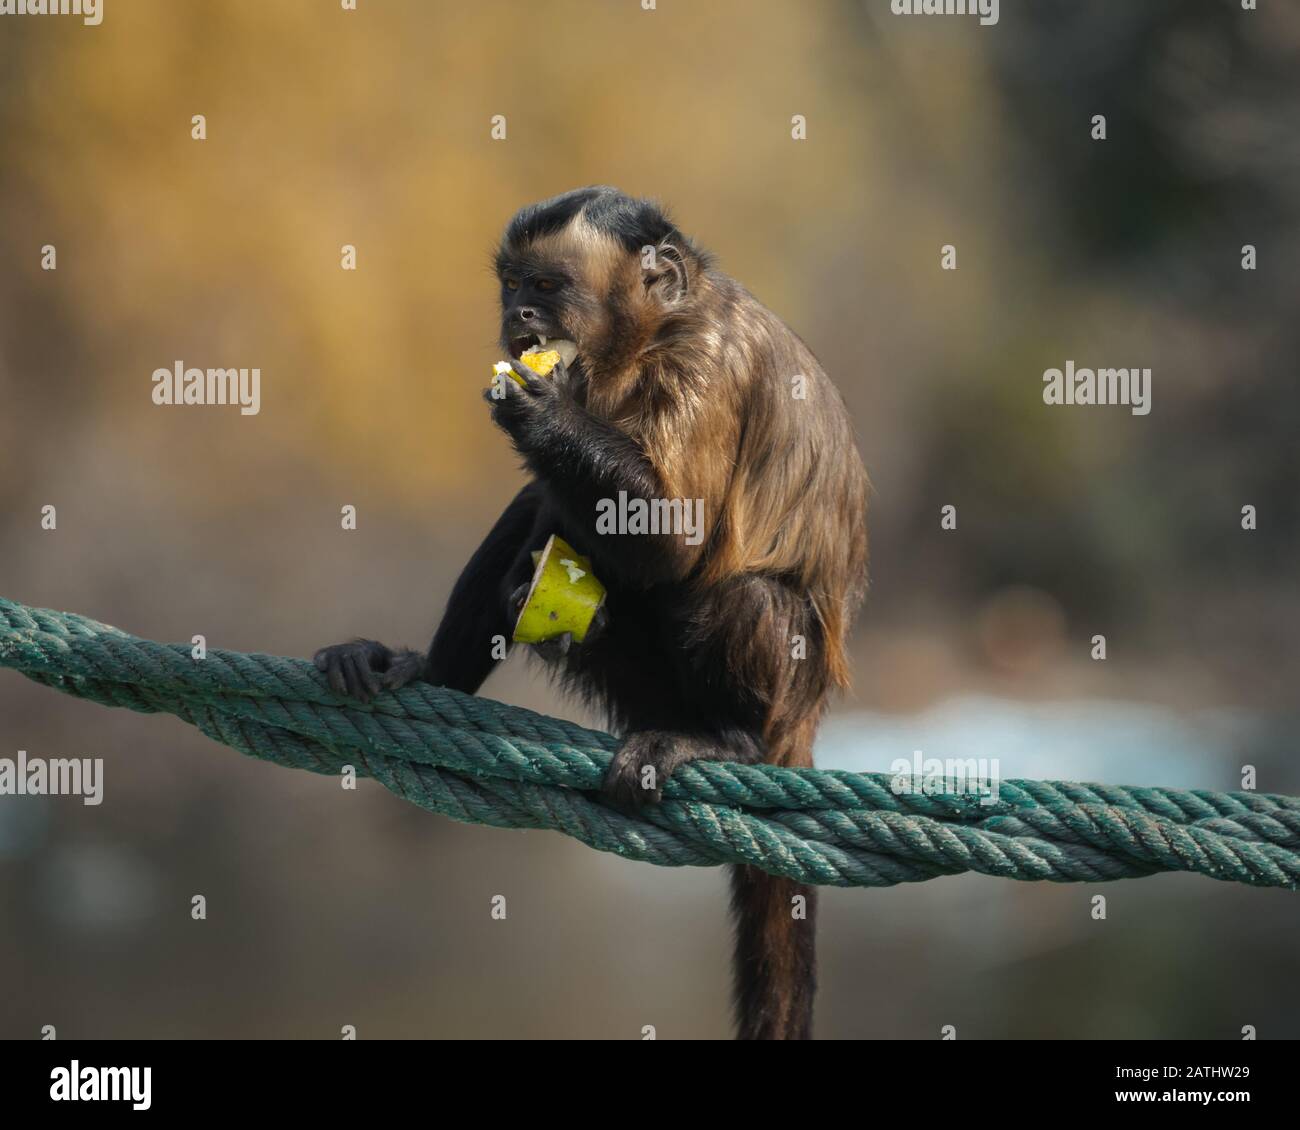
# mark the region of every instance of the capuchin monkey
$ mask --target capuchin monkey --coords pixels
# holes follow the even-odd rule
[[[508,506],[459,577],[427,654],[395,650],[364,639],[325,648],[314,657],[335,691],[363,700],[416,679],[474,694],[495,665],[493,637],[510,637],[533,571],[531,554],[557,533],[589,560],[608,594],[598,623],[581,645],[563,640],[536,647],[561,683],[603,712],[621,740],[602,786],[605,802],[625,809],[659,802],[664,783],[676,768],[697,758],[811,767],[814,736],[832,691],[849,683],[846,637],[866,586],[866,476],[842,399],[806,345],[652,204],[606,187],[588,187],[526,207],[508,224],[496,256],[502,310],[501,343],[523,385],[503,377],[486,396],[494,422],[508,434],[531,479]],[[746,866],[735,866],[731,883],[736,932],[735,1000],[740,1038],[810,1038],[813,1009],[815,889]],[[623,492],[629,500],[703,500],[701,531],[598,532],[597,515]],[[533,345],[559,343],[565,362],[543,379],[517,359]]]

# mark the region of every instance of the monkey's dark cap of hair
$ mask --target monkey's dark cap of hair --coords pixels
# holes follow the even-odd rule
[[[579,212],[597,230],[618,240],[627,251],[634,252],[647,245],[654,245],[666,237],[683,241],[682,235],[658,206],[651,201],[630,197],[611,186],[592,186],[574,190],[525,207],[514,216],[505,232],[505,243],[519,246],[539,237],[561,231]]]

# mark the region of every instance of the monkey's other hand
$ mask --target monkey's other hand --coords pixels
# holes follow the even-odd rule
[[[565,657],[576,642],[572,633],[566,632],[560,636],[532,645],[535,652],[546,662],[553,663]],[[609,618],[603,605],[596,611],[579,647],[587,646],[598,638],[608,624]]]
[[[411,652],[395,653],[377,641],[359,639],[320,649],[313,657],[314,666],[327,675],[329,684],[334,693],[355,698],[366,704],[384,688],[400,686],[419,675],[411,672]]]
[[[564,375],[562,362],[553,370],[551,379],[540,377],[519,360],[511,361],[512,369],[523,386],[510,379],[501,379],[484,393],[484,398],[491,407],[493,421],[510,435],[517,448],[522,451],[530,450],[537,445],[548,425],[552,423],[559,406]]]
[[[530,645],[537,656],[549,663],[554,662],[568,654],[573,642],[572,634],[567,632],[557,637]],[[524,607],[532,587],[532,580],[518,586],[511,594],[508,601],[508,610],[511,617],[517,619]]]
[[[602,783],[602,793],[607,800],[617,807],[627,810],[636,810],[647,804],[658,804],[662,799],[662,789],[674,769],[685,762],[710,755],[710,746],[686,734],[661,731],[641,731],[629,734],[616,751]]]

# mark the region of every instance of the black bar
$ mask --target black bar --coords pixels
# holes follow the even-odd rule
[[[697,1113],[739,1111],[750,1104],[802,1107],[807,1121],[846,1104],[868,1124],[892,1109],[895,1117],[924,1113],[927,1125],[939,1114],[985,1118],[1023,1115],[1037,1099],[1070,1118],[1128,1107],[1150,1114],[1203,1110],[1238,1118],[1285,1111],[1295,1097],[1294,1043],[1274,1041],[1167,1042],[1036,1041],[825,1042],[786,1047],[658,1041],[671,1046],[635,1048],[616,1043],[522,1043],[505,1050],[486,1042],[407,1042],[362,1040],[306,1042],[29,1041],[0,1043],[0,1109],[8,1126],[27,1125],[19,1117],[74,1113],[90,1119],[112,1114],[215,1117],[282,1113],[331,1119],[404,1111],[410,1116],[463,1121],[477,1107],[494,1122],[508,1112],[548,1119],[583,1107],[595,1118],[608,1096],[625,1108],[631,1096],[648,1117],[677,1117],[688,1095]],[[81,1087],[98,1087],[106,1077],[88,1068],[149,1068],[147,1109],[135,1110],[132,1098],[55,1100],[50,1096],[70,1075],[74,1061]],[[142,1071],[134,1094],[144,1092]]]

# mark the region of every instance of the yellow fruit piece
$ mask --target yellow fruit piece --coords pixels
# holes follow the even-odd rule
[[[532,349],[522,354],[520,360],[541,377],[547,377],[561,360],[559,352],[554,350]],[[494,375],[504,374],[509,376],[523,387],[524,382],[511,368],[509,362],[502,361],[494,364]]]
[[[589,559],[577,554],[570,545],[557,535],[552,535],[543,550],[534,554],[535,574],[526,600],[517,620],[513,633],[514,642],[536,644],[571,632],[574,641],[581,643],[585,638],[592,621],[605,599],[606,590],[592,572]]]

